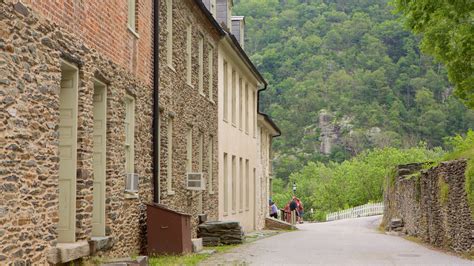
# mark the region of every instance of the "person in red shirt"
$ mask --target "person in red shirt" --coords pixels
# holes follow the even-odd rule
[[[303,204],[299,198],[296,198],[298,218],[298,223],[302,224],[303,222],[304,207]]]

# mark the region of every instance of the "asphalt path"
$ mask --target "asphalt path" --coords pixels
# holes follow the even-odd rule
[[[373,217],[350,219],[324,223],[310,223],[298,225],[299,230],[281,234],[240,246],[226,253],[216,255],[205,261],[202,265],[332,265],[474,265],[474,261],[467,260],[432,249],[397,236],[392,236],[381,233],[377,229],[381,219],[380,215]]]

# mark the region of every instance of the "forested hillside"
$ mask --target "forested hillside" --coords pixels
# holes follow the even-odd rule
[[[420,141],[426,142],[429,147],[442,146],[445,137],[465,132],[474,126],[474,112],[468,109],[457,99],[451,95],[453,87],[448,81],[446,72],[443,66],[419,51],[419,39],[404,28],[403,23],[394,13],[386,0],[235,0],[234,15],[246,15],[246,50],[270,84],[269,88],[262,95],[261,110],[271,115],[282,130],[283,136],[273,142],[276,153],[275,170],[277,177],[286,178],[309,161],[343,161],[368,149],[385,147],[406,148],[417,146]],[[332,142],[329,152],[321,153],[321,141]],[[320,117],[325,118],[329,125],[320,125]]]

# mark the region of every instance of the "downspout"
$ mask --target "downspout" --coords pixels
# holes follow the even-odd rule
[[[259,114],[266,115],[262,113],[260,111],[260,92],[265,91],[267,88],[268,84],[265,82],[264,81],[264,86],[263,88],[258,90],[257,93],[257,113]],[[281,136],[281,132],[278,132],[278,134],[274,136],[271,137],[273,138],[279,137]]]
[[[153,3],[153,71],[153,122],[152,126],[153,144],[153,181],[152,179],[153,187],[153,203],[160,203],[160,182],[159,178],[160,166],[159,153],[160,149],[159,136],[159,117],[160,113],[159,102],[159,84],[160,80],[159,65],[159,34],[160,30],[159,23],[159,0],[154,0]]]

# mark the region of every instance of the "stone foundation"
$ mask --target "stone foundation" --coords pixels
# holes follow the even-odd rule
[[[281,220],[275,219],[270,217],[266,217],[268,218],[265,218],[265,229],[274,230],[294,230],[297,228],[293,225],[291,225],[291,224]]]
[[[472,234],[474,223],[469,206],[465,189],[465,174],[467,163],[464,159],[444,162],[435,167],[422,171],[423,164],[414,164],[398,166],[395,176],[387,178],[387,187],[385,195],[385,209],[383,222],[388,228],[392,220],[399,218],[403,223],[403,232],[409,235],[418,237],[425,242],[437,247],[447,248],[458,253],[472,251],[474,240]]]

